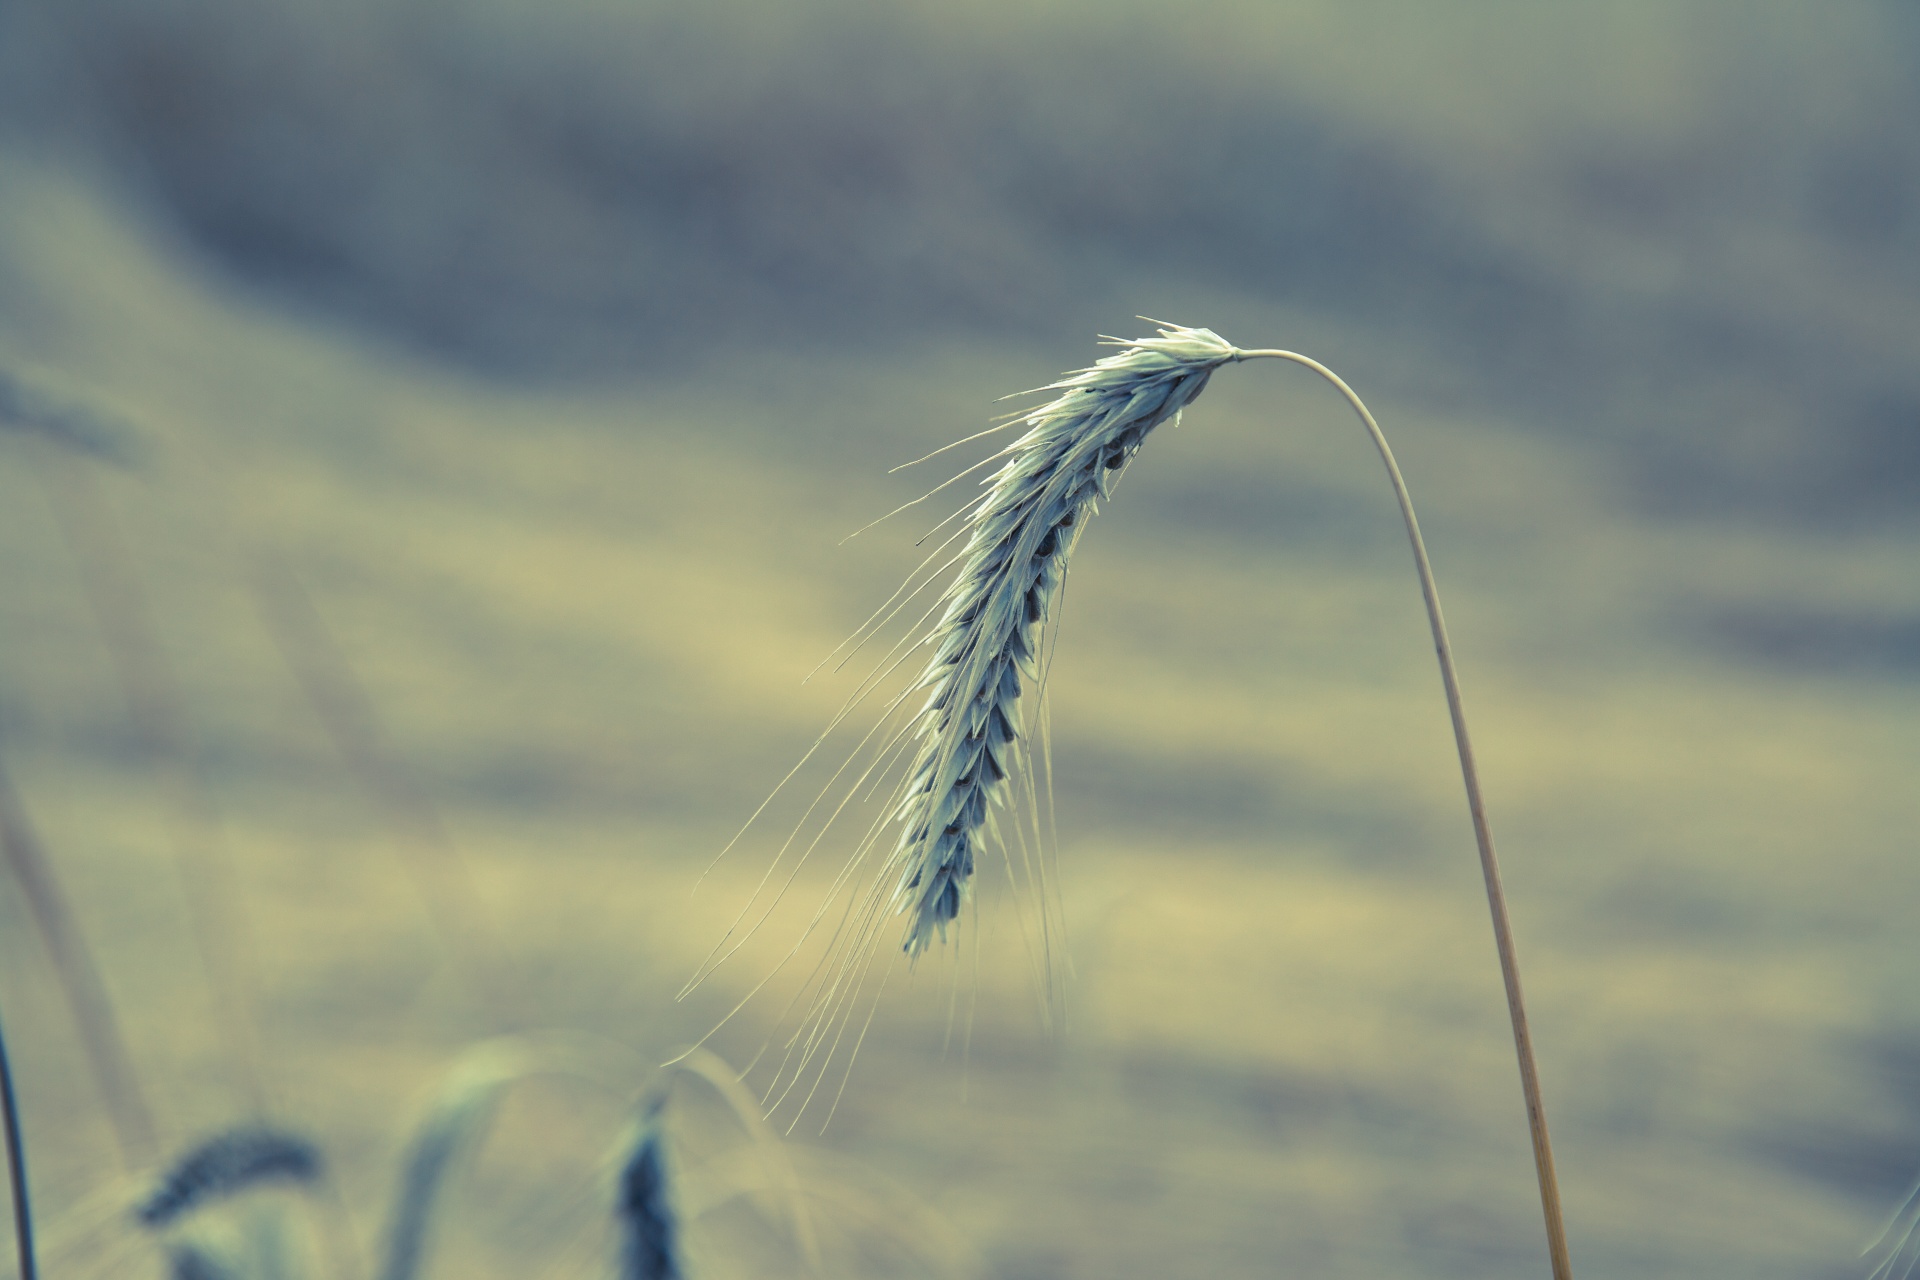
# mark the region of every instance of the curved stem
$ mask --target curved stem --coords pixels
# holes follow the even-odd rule
[[[1237,351],[1232,359],[1277,358],[1305,366],[1327,379],[1346,399],[1365,426],[1388,472],[1410,541],[1426,607],[1450,715],[1482,869],[1512,1026],[1543,1208],[1554,1280],[1571,1280],[1571,1270],[1555,1170],[1507,908],[1464,713],[1462,699],[1436,587],[1409,493],[1384,435],[1364,403],[1338,375],[1309,357],[1283,350]]]
[[[3,1115],[6,1155],[10,1184],[20,1280],[36,1280],[37,1275],[23,1140],[10,1065],[6,1052],[4,1032],[0,1030],[0,1111]]]

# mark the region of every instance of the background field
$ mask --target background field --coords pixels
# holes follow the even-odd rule
[[[823,888],[831,855],[749,949],[676,1004],[779,844],[780,812],[695,883],[848,693],[847,680],[801,680],[917,562],[918,519],[842,537],[925,487],[886,469],[984,425],[997,397],[1089,361],[1095,332],[1143,333],[1139,312],[1321,357],[1368,397],[1402,457],[1444,590],[1505,862],[1581,1276],[1843,1277],[1920,1168],[1920,861],[1920,140],[1912,5],[1387,3],[713,4],[33,0],[0,11],[0,370],[91,413],[112,459],[0,422],[0,751],[92,941],[169,1148],[248,1113],[248,1088],[206,978],[203,894],[224,895],[275,1115],[320,1137],[365,1234],[374,1236],[409,1117],[465,1045],[508,1029],[592,1031],[651,1064],[704,1033],[770,969]],[[1297,369],[1226,370],[1179,429],[1157,435],[1076,556],[1052,683],[1065,993],[1050,1022],[1011,900],[986,894],[978,940],[893,976],[831,1127],[802,1123],[838,1275],[923,1273],[886,1229],[916,1196],[946,1223],[905,1228],[962,1274],[1013,1280],[1270,1275],[1524,1277],[1546,1271],[1497,973],[1418,596],[1377,462],[1336,398]],[[451,1201],[438,1275],[534,1276],[600,1229],[593,1168],[625,1120],[616,1097],[555,1084],[516,1095],[486,1156]],[[0,882],[0,991],[48,1222],[125,1184],[23,897]],[[300,673],[364,691],[385,807],[303,691]],[[700,1228],[710,1274],[785,1274],[780,1241],[722,1213]],[[262,609],[299,584],[338,660],[289,647]],[[780,1002],[757,1001],[711,1043],[743,1064],[774,1029]],[[428,810],[471,877],[472,912],[450,904]],[[696,1130],[690,1159],[721,1161],[725,1140]]]

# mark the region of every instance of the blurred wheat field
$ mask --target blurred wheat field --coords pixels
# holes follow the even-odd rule
[[[127,463],[91,461],[0,425],[0,751],[78,909],[170,1150],[239,1117],[247,1088],[224,1045],[169,835],[176,803],[136,732],[60,506],[83,483],[125,545],[180,692],[184,735],[217,811],[274,1113],[322,1141],[364,1236],[374,1236],[414,1109],[464,1047],[500,1031],[555,1027],[603,1035],[652,1064],[705,1034],[778,960],[839,859],[826,856],[749,948],[680,1003],[676,993],[747,900],[780,834],[776,821],[707,867],[842,702],[848,682],[807,675],[899,582],[931,517],[902,516],[841,545],[844,535],[921,491],[886,469],[984,425],[997,397],[1091,359],[1091,331],[980,327],[879,342],[720,344],[585,385],[487,377],[235,282],[84,168],[13,145],[0,151],[0,361],[126,425]],[[892,978],[831,1126],[797,1129],[845,1275],[918,1274],[886,1240],[896,1192],[929,1204],[952,1233],[954,1272],[1008,1280],[1247,1275],[1516,1277],[1544,1273],[1523,1118],[1438,680],[1392,503],[1344,407],[1304,375],[1255,367],[1225,370],[1179,429],[1159,432],[1076,556],[1050,688],[1066,956],[1058,1020],[1047,1020],[1012,901],[984,891],[980,937]],[[1686,463],[1567,426],[1525,393],[1489,404],[1452,382],[1449,349],[1416,331],[1156,264],[1132,306],[1251,345],[1330,346],[1395,443],[1433,548],[1500,840],[1581,1276],[1843,1277],[1920,1165],[1920,1001],[1913,989],[1920,810],[1920,561],[1897,449],[1885,459],[1886,519],[1772,520],[1764,503],[1663,503],[1638,467]],[[436,1274],[537,1276],[604,1225],[594,1169],[625,1119],[615,1098],[547,1085],[512,1099],[483,1158],[451,1194]],[[476,991],[415,879],[414,850],[358,785],[301,691],[249,585],[263,564],[298,577],[403,764],[463,855],[500,971]],[[122,1175],[22,896],[0,885],[0,984],[42,1211],[55,1225]],[[780,1274],[794,1263],[724,1212],[694,1228],[712,1274]],[[1695,388],[1703,421],[1751,407],[1754,456],[1769,442],[1760,381]],[[1794,279],[1797,298],[1834,314],[1873,291],[1825,260]],[[774,1029],[779,1000],[758,1000],[710,1043],[743,1064]],[[1899,322],[1912,301],[1884,280],[1868,313]],[[1899,355],[1896,323],[1863,337]]]
[[[702,867],[833,708],[836,694],[799,681],[903,569],[903,534],[839,538],[896,499],[868,454],[910,456],[979,417],[981,390],[1037,382],[1048,356],[1013,350],[931,353],[914,363],[748,370],[740,381],[591,399],[506,394],[349,347],[170,274],[124,228],[100,221],[73,251],[112,269],[115,322],[187,317],[74,361],[144,432],[137,468],[99,481],[137,554],[236,856],[272,1077],[283,1106],[325,1137],[357,1198],[376,1195],[406,1104],[492,1015],[462,998],[393,848],[332,757],[252,610],[237,556],[271,546],[299,567],[395,736],[446,809],[515,973],[505,1016],[601,1031],[656,1057],[703,1032],[765,961],[732,965],[684,1006],[670,1000],[760,870],[749,847],[691,892]],[[1238,1274],[1276,1257],[1325,1273],[1524,1274],[1532,1265],[1530,1192],[1492,970],[1423,635],[1363,445],[1312,388],[1238,370],[1129,478],[1077,565],[1054,683],[1064,884],[1074,956],[1065,1030],[1046,1033],[1014,935],[984,943],[970,1053],[943,1052],[949,976],[932,964],[890,994],[828,1142],[890,1170],[944,1209],[1003,1274]],[[1577,451],[1387,404],[1446,576],[1507,852],[1581,1258],[1598,1273],[1679,1264],[1697,1275],[1834,1273],[1909,1160],[1914,1128],[1897,1088],[1915,1014],[1903,982],[1915,690],[1872,674],[1798,678],[1694,660],[1668,620],[1680,605],[1883,607],[1914,584],[1905,546],[1735,537],[1719,526],[1627,524],[1608,512]],[[5,475],[8,747],[110,978],[156,1107],[175,1141],[223,1122],[235,1103],[158,833],[163,798],[126,739],[114,684],[45,496],[51,460],[16,439]],[[5,966],[49,1211],[91,1192],[112,1163],[36,942],[9,896]],[[539,1212],[541,1162],[585,1159],[581,1117],[545,1118],[476,1175],[475,1201]],[[518,1274],[552,1243],[530,1227],[459,1258],[465,1274]],[[1207,525],[1212,502],[1271,506],[1238,530]],[[793,438],[808,420],[835,423],[815,458]],[[1355,510],[1314,526],[1290,514],[1306,506]],[[48,229],[15,205],[14,234]],[[756,1028],[725,1033],[743,1061]]]

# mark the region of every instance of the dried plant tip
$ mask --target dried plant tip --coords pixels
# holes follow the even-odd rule
[[[123,465],[133,463],[136,450],[130,430],[66,396],[57,395],[0,367],[0,429],[9,429],[41,437],[66,450]]]
[[[1204,388],[1214,370],[1236,358],[1236,349],[1209,330],[1166,325],[1155,338],[1101,341],[1123,349],[1042,389],[1059,394],[1021,418],[1026,433],[1002,451],[1005,462],[990,479],[987,494],[966,515],[968,537],[958,574],[942,598],[944,611],[922,642],[934,651],[913,689],[927,695],[909,730],[921,743],[891,805],[900,834],[885,866],[893,910],[910,918],[903,947],[916,956],[957,916],[968,893],[981,843],[994,834],[993,812],[1006,806],[1009,780],[1023,754],[1026,731],[1023,698],[1039,681],[1039,638],[1055,604],[1077,536],[1151,430],[1178,415]]]
[[[181,1156],[134,1213],[139,1223],[150,1231],[167,1228],[206,1205],[270,1182],[315,1183],[322,1177],[322,1159],[316,1146],[301,1136],[270,1128],[249,1126],[220,1133]]]
[[[620,1173],[617,1191],[616,1213],[625,1233],[621,1280],[681,1280],[683,1273],[679,1265],[677,1218],[671,1206],[661,1113],[664,1107],[664,1095],[650,1103],[640,1125],[639,1135]]]

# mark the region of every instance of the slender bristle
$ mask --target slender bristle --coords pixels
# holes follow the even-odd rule
[[[903,948],[916,957],[956,918],[968,894],[982,844],[994,834],[993,811],[1007,805],[1010,780],[1025,757],[1025,698],[1039,684],[1039,635],[1051,616],[1077,536],[1149,432],[1177,414],[1203,390],[1213,370],[1235,358],[1235,349],[1210,330],[1168,326],[1156,338],[1102,341],[1124,349],[1039,390],[1060,394],[1021,418],[1027,432],[1001,452],[1006,461],[990,479],[988,493],[966,516],[967,541],[957,575],[942,597],[943,611],[922,642],[934,652],[911,691],[927,694],[908,731],[920,743],[890,806],[901,833],[886,865],[893,910],[909,917]]]
[[[1863,1253],[1863,1257],[1875,1261],[1865,1280],[1910,1280],[1920,1268],[1920,1182],[1916,1182],[1879,1236]]]

